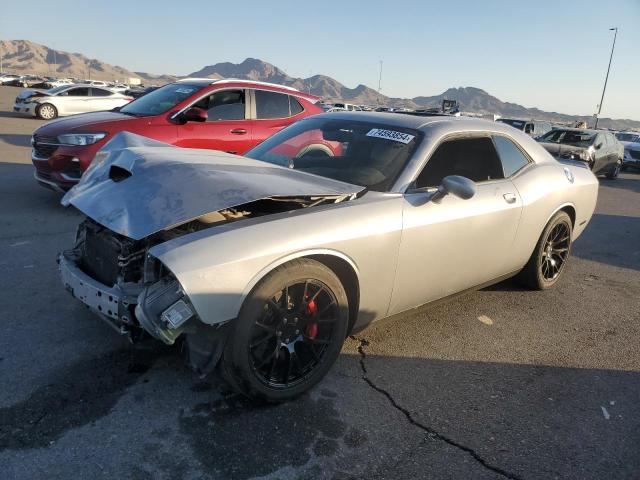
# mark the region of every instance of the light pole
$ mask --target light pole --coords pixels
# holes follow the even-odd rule
[[[596,115],[595,125],[594,128],[597,128],[598,124],[599,116],[601,112],[604,97],[608,80],[612,59],[615,47],[616,37],[617,37],[618,27],[614,27],[609,29],[610,31],[614,31],[614,36],[611,53],[606,75],[602,94],[600,103],[598,107],[598,111]]]
[[[379,61],[380,65],[379,75],[378,92],[379,95],[378,100],[379,105],[381,102],[381,81],[382,71],[383,61],[381,60]]]

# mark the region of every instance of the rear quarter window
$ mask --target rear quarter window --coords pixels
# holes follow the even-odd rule
[[[256,112],[256,117],[259,119],[267,119],[286,118],[290,116],[290,112],[289,95],[276,92],[261,90],[255,90]]]
[[[501,161],[505,178],[510,177],[529,163],[529,159],[523,154],[519,147],[514,144],[510,139],[500,136],[494,136],[493,138],[495,146]]]

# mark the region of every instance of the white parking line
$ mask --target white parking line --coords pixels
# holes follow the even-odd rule
[[[29,241],[22,241],[10,245],[10,247],[15,247],[23,245],[30,243]]]

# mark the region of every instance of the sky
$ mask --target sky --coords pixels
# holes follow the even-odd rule
[[[92,2],[58,0],[19,2],[3,0],[0,10],[0,39],[27,39],[62,51],[71,51],[137,71],[186,75],[206,65],[227,61],[238,63],[250,56],[272,63],[296,78],[323,73],[352,88],[361,83],[377,89],[382,59],[381,93],[395,97],[435,96],[448,88],[470,86],[480,88],[504,101],[570,114],[593,115],[600,100],[613,39],[612,26],[619,29],[601,117],[640,119],[640,0],[568,0],[500,1],[496,0],[398,1],[263,1],[245,0],[238,2],[156,0]]]

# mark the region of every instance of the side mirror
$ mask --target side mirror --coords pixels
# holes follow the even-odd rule
[[[431,200],[437,200],[448,194],[454,195],[464,200],[472,198],[476,192],[476,184],[468,178],[461,176],[452,175],[445,177],[442,181],[442,183],[432,197]]]
[[[192,121],[197,122],[204,122],[208,120],[208,116],[207,111],[198,107],[192,107],[188,109],[181,115],[184,122],[188,122]]]
[[[602,143],[599,143],[595,145],[595,149],[597,150],[601,149],[603,145]]]

